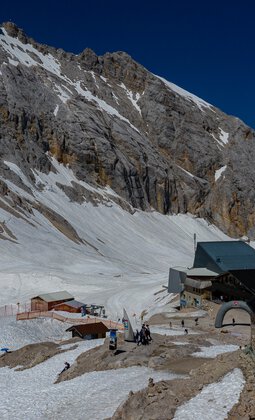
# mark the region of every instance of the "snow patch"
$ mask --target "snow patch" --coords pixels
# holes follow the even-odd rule
[[[92,76],[94,81],[97,88],[98,89],[100,89],[98,84],[97,83],[96,77],[94,72],[92,70],[90,73]]]
[[[77,93],[86,98],[89,102],[94,102],[98,105],[99,109],[106,111],[109,115],[116,116],[120,119],[128,123],[133,129],[139,133],[139,131],[128,119],[124,117],[114,108],[108,104],[103,100],[94,95],[88,90],[84,90],[81,86],[82,81],[80,81],[75,84],[75,86]]]
[[[18,38],[14,38],[8,35],[6,30],[2,26],[1,30],[2,32],[0,35],[0,44],[3,49],[10,55],[11,55],[11,59],[9,58],[10,63],[16,66],[17,62],[22,64],[28,67],[34,66],[38,66],[42,67],[46,70],[60,77],[60,65],[58,61],[50,54],[45,55],[40,52],[30,44],[23,44]],[[38,58],[34,60],[33,56]]]
[[[113,93],[115,92],[112,92],[112,96],[118,105],[119,105],[119,101],[118,97]]]
[[[34,319],[22,321],[16,321],[16,316],[7,316],[9,317],[0,316],[0,346],[9,348],[12,351],[16,350],[26,345],[40,342],[49,341],[55,341],[69,339],[70,335],[65,331],[67,328],[67,324],[53,319]]]
[[[210,134],[222,148],[223,147],[228,143],[229,135],[229,133],[227,133],[219,127],[220,132],[219,137],[219,138],[216,137],[214,133],[210,133]]]
[[[203,108],[209,108],[213,111],[214,111],[212,108],[213,106],[200,98],[189,92],[181,88],[174,84],[159,76],[155,75],[158,78],[171,90],[183,97],[189,101],[193,102],[203,113],[206,110]]]
[[[54,110],[54,116],[57,116],[59,109],[59,105],[56,105],[56,106]]]
[[[235,369],[223,377],[219,382],[211,384],[203,388],[200,394],[190,400],[178,408],[175,413],[174,420],[192,420],[196,419],[219,420],[223,420],[227,418],[227,414],[238,401],[245,382],[241,369]]]
[[[226,169],[227,167],[227,165],[225,165],[219,169],[215,171],[215,182],[220,178]]]
[[[32,188],[32,184],[28,181],[28,178],[24,175],[22,171],[17,165],[12,162],[6,161],[4,161],[4,164],[9,167],[9,169],[13,172],[22,180],[23,184],[27,186],[27,187],[31,189]]]
[[[13,60],[10,58],[8,58],[10,64],[16,67],[19,65],[19,62],[15,60]]]
[[[188,175],[193,178],[195,178],[195,176],[191,173],[186,170],[185,169],[178,165],[176,165],[176,166]]]
[[[66,89],[60,86],[55,84],[56,91],[58,92],[58,96],[63,103],[65,103],[71,98],[69,94],[67,93]]]
[[[119,85],[119,86],[123,88],[124,89],[126,93],[128,98],[139,113],[141,116],[141,110],[138,104],[137,103],[141,96],[139,93],[135,93],[128,89],[123,82]]]
[[[186,334],[183,327],[178,328],[174,326],[172,328],[165,326],[157,326],[155,325],[150,327],[151,333],[156,333],[161,335],[172,336],[176,336],[185,335],[186,337]],[[198,333],[193,331],[189,328],[188,330],[188,334],[193,335],[199,334]]]
[[[213,358],[220,354],[222,354],[228,352],[232,352],[238,350],[239,347],[236,345],[214,345],[216,346],[205,347],[201,347],[200,351],[193,353],[192,352],[192,356],[197,357],[209,358]]]
[[[225,132],[222,128],[219,127],[220,133],[220,138],[221,142],[225,145],[228,143],[229,139],[229,133]]]

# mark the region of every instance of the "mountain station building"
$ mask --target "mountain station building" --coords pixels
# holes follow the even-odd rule
[[[223,241],[219,242],[198,242],[195,254],[193,268],[189,269],[184,267],[172,267],[169,272],[168,293],[180,293],[180,307],[193,306],[200,307],[204,299],[218,301],[242,300],[249,301],[255,294],[255,250],[245,242],[241,241]]]

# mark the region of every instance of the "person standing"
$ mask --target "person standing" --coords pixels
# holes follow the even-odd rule
[[[145,342],[145,330],[144,326],[145,328],[144,324],[143,324],[139,334],[140,336],[140,341],[142,345],[143,345],[147,344]]]
[[[137,345],[141,344],[140,339],[140,334],[137,328],[136,330],[135,337],[135,341],[137,344]]]
[[[150,330],[149,326],[147,323],[145,329],[145,334],[148,341],[148,342],[151,341],[152,341]]]

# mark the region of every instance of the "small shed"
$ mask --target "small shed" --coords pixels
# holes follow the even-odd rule
[[[69,301],[74,300],[74,298],[71,294],[66,291],[62,291],[58,292],[54,292],[46,294],[42,294],[32,298],[31,301],[31,310],[34,311],[38,310],[43,311],[48,311],[52,309],[57,305],[64,302],[68,302]]]
[[[106,336],[106,332],[110,331],[103,322],[97,322],[93,323],[85,324],[74,325],[70,327],[65,331],[70,332],[72,332],[72,337],[79,337],[83,339],[90,339],[105,338]]]
[[[85,307],[86,305],[83,303],[75,300],[71,300],[69,301],[60,303],[54,306],[54,310],[57,311],[62,311],[74,313],[81,313],[81,308]]]

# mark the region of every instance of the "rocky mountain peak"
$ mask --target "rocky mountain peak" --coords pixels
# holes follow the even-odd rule
[[[20,35],[26,38],[26,36],[23,30],[19,28],[16,24],[10,21],[9,21],[2,23],[2,27],[5,28],[6,31],[8,35],[14,38],[19,36]]]
[[[85,182],[94,187],[110,187],[119,197],[119,203],[127,208],[137,208],[146,211],[156,210],[165,214],[174,213],[189,213],[205,218],[233,236],[247,235],[251,237],[255,236],[254,188],[255,174],[253,164],[255,156],[254,131],[236,118],[228,116],[210,104],[160,77],[153,75],[124,52],[107,53],[99,57],[88,47],[79,56],[36,43],[12,23],[1,24],[0,39],[0,180],[2,201],[6,203],[11,200],[15,211],[33,211],[36,190],[44,187],[36,182],[36,171],[47,174],[55,170],[52,164],[52,157],[71,170],[78,181],[67,188],[62,185],[62,190],[76,201],[92,200],[91,194],[78,186],[79,182]],[[22,172],[15,172],[5,163],[10,162]],[[29,191],[30,197],[19,199],[22,191]],[[26,186],[25,177],[30,184]],[[14,183],[20,190],[13,188]]]

